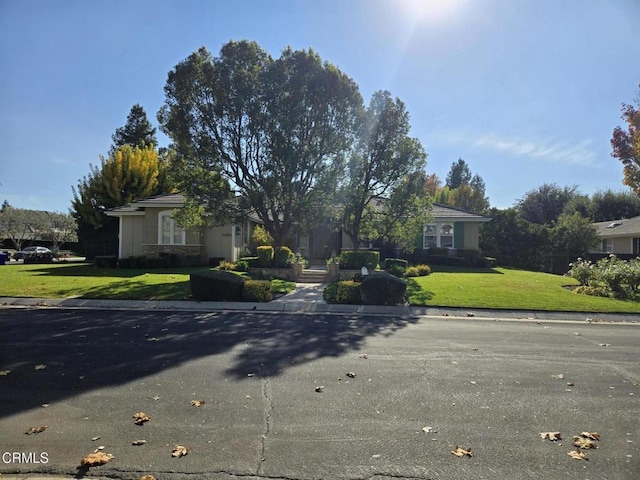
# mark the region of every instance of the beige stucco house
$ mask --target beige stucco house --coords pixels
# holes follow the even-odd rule
[[[179,227],[173,216],[174,210],[183,206],[184,198],[180,193],[174,193],[135,201],[126,206],[109,210],[105,214],[119,218],[119,258],[137,256],[159,257],[160,253],[172,253],[200,257],[204,261],[210,258],[222,258],[236,262],[244,248],[248,246],[251,233],[256,221],[250,220],[240,223],[201,229],[197,228],[185,230]]]
[[[640,216],[628,219],[616,220],[602,222],[598,222],[593,224],[599,236],[601,241],[598,249],[590,253],[599,253],[640,255]]]
[[[173,218],[173,211],[183,205],[184,198],[179,192],[135,201],[126,206],[112,209],[105,213],[119,219],[119,258],[137,256],[157,257],[162,253],[173,253],[200,257],[204,261],[213,258],[223,258],[230,261],[236,261],[250,244],[251,233],[260,220],[254,218],[240,223],[201,229],[185,230],[179,227]],[[432,208],[432,220],[424,229],[417,248],[479,249],[479,227],[492,218],[435,203]],[[296,234],[286,243],[295,251],[312,260],[325,259],[344,250],[353,248],[349,238],[343,231],[336,231],[328,225],[320,225],[309,235]]]

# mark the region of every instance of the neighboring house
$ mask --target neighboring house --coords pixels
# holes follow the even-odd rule
[[[157,196],[135,201],[126,206],[116,208],[106,211],[107,215],[119,218],[119,258],[135,256],[157,257],[162,253],[170,253],[194,256],[198,256],[204,261],[210,258],[224,258],[231,261],[236,261],[244,248],[248,246],[252,229],[256,223],[255,219],[236,224],[207,228],[181,229],[173,218],[173,211],[183,206],[184,198],[180,193]]]
[[[234,262],[249,245],[253,228],[261,222],[255,218],[236,224],[200,229],[182,230],[172,217],[173,211],[184,204],[184,196],[176,193],[135,201],[128,205],[106,211],[107,215],[119,218],[119,257],[141,256],[156,257],[163,253],[172,253],[200,256],[204,262],[210,258],[223,258]],[[424,227],[421,248],[479,249],[479,227],[491,218],[435,203],[432,208],[432,222]],[[289,247],[312,260],[326,259],[344,249],[354,248],[345,232],[337,232],[328,225],[320,225],[309,235],[295,235],[287,242]]]
[[[601,241],[598,249],[590,253],[606,253],[636,255],[640,255],[640,215],[629,219],[615,220],[603,222],[598,222],[593,224]]]

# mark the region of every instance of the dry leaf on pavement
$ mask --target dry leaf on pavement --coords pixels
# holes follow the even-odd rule
[[[457,446],[455,446],[455,448],[451,453],[458,457],[462,457],[466,456],[473,457],[472,452],[470,448],[465,448]]]
[[[150,418],[146,413],[142,412],[138,412],[133,415],[134,421],[134,423],[138,425],[142,425],[146,422],[150,420]]]
[[[24,433],[28,435],[34,434],[37,434],[45,431],[48,427],[49,426],[44,425],[42,426],[29,428],[29,430]]]
[[[37,370],[43,370],[47,368],[48,367],[44,364],[38,364],[40,365],[36,365],[34,369]]]
[[[148,442],[145,440],[134,440],[132,443],[133,446],[138,446],[146,444]]]
[[[346,376],[350,378],[354,378],[358,375],[354,372],[348,372],[347,371]]]
[[[11,370],[1,370],[0,372],[0,376],[6,376],[10,374],[11,372]]]
[[[542,432],[539,434],[542,439],[548,439],[555,442],[556,441],[561,440],[561,433],[559,432]]]
[[[180,445],[174,445],[172,453],[172,457],[176,457],[176,458],[184,456],[188,454],[190,450],[190,449],[184,446]]]
[[[438,433],[433,429],[434,428],[430,426],[426,426],[422,428],[422,431],[425,433]]]
[[[191,400],[191,402],[190,402],[192,406],[199,407],[205,404],[205,401],[203,400]]]
[[[581,434],[580,435],[585,438],[598,441],[599,439],[599,434],[596,432],[581,432]]]
[[[324,386],[318,386],[315,388],[315,392],[319,393],[323,393]]]
[[[569,452],[568,451],[567,455],[574,459],[581,460],[588,460],[588,459],[585,453],[578,450],[573,450]]]
[[[113,459],[115,457],[111,454],[106,454],[102,452],[96,452],[86,455],[81,461],[81,467],[90,467],[103,465]]]
[[[597,448],[597,446],[595,442],[589,438],[587,438],[580,436],[573,436],[573,445],[579,447],[580,449],[584,449]]]
[[[562,374],[552,375],[550,376],[553,378],[560,379],[564,379],[564,374],[560,373]]]
[[[152,475],[147,474],[140,477],[139,480],[156,480],[156,478]]]

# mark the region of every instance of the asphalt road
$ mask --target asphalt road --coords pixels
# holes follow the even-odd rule
[[[0,309],[0,473],[9,474],[33,472],[132,479],[149,472],[159,479],[205,478],[212,479],[487,479],[640,479],[640,324],[521,322],[382,316],[178,312],[35,309]],[[583,432],[598,432],[597,449],[585,450],[588,460],[571,459],[572,437]],[[108,464],[78,470],[82,457],[100,447],[115,457]],[[541,438],[540,432],[559,431],[562,439],[555,443]],[[151,420],[138,427],[132,418],[137,411],[147,413]],[[180,458],[172,457],[173,445],[187,446],[190,453]],[[457,445],[471,450],[472,456],[456,457],[451,452]],[[46,426],[42,433],[24,434],[32,427]],[[191,406],[191,400],[204,400],[203,406]],[[132,446],[134,440],[147,440],[144,445]]]

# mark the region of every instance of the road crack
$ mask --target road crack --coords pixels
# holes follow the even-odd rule
[[[256,471],[258,476],[261,475],[263,464],[266,460],[266,448],[267,450],[266,442],[273,428],[273,400],[271,382],[269,377],[265,377],[262,387],[263,413],[263,432],[260,438],[260,452]]]

